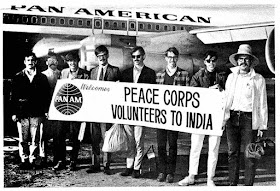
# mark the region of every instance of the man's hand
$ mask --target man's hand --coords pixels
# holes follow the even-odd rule
[[[12,120],[15,122],[18,120],[16,115],[12,115]]]
[[[211,89],[219,89],[220,92],[224,90],[223,89],[219,84],[215,84],[215,85],[208,87]]]
[[[49,117],[48,113],[45,113],[45,114],[46,119],[50,118]]]
[[[258,131],[257,136],[259,137],[263,137],[263,131],[259,130]]]
[[[208,87],[211,89],[218,89],[219,88],[219,84],[215,84],[215,85]]]

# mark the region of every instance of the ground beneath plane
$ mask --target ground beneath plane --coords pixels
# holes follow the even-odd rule
[[[5,165],[4,172],[4,187],[26,187],[31,188],[45,187],[49,188],[64,187],[155,187],[178,186],[178,182],[188,174],[188,162],[190,146],[190,134],[180,132],[178,142],[178,152],[177,165],[174,183],[157,182],[156,179],[157,175],[156,171],[155,158],[149,159],[145,159],[143,165],[141,178],[137,179],[129,177],[123,177],[119,175],[125,168],[125,155],[122,153],[114,153],[112,157],[113,161],[111,167],[113,174],[111,175],[106,175],[102,172],[94,174],[87,174],[86,171],[89,166],[91,160],[90,155],[91,146],[87,143],[83,143],[80,150],[78,161],[78,170],[73,172],[67,170],[63,170],[55,173],[51,168],[52,154],[49,147],[48,158],[48,163],[49,167],[42,170],[19,171],[18,168],[19,160],[16,153],[4,153],[4,161]],[[264,156],[259,162],[255,181],[255,185],[262,186],[276,186],[275,156]],[[217,166],[215,181],[218,186],[223,186],[227,185],[227,181],[228,173],[226,136],[222,136],[219,158]],[[195,186],[206,186],[207,156],[207,138],[205,138],[204,145],[200,161],[199,170],[199,174],[197,177]],[[151,128],[147,128],[145,139],[145,150],[146,152],[151,145],[154,145],[156,157],[157,156],[156,133],[155,129]],[[243,173],[244,165],[242,164],[240,183],[242,187],[244,178]]]

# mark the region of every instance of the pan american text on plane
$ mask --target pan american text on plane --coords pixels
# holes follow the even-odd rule
[[[210,24],[211,22],[211,17],[195,16],[186,15],[166,14],[159,13],[137,12],[139,11],[134,12],[130,11],[110,10],[103,10],[99,9],[89,10],[86,8],[77,8],[73,13],[73,14],[78,15],[85,15],[100,16],[117,18],[138,19],[148,20],[165,21],[171,21],[197,23],[201,23]],[[30,6],[32,7],[27,7],[26,5],[18,6],[13,5],[12,7],[11,5],[11,10],[23,11],[34,12],[47,13],[45,12],[52,13],[64,13],[65,7],[59,7],[59,8],[52,6],[47,7],[49,8],[44,8],[40,6],[36,5]]]

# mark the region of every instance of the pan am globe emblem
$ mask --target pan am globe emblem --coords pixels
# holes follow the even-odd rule
[[[67,83],[63,85],[58,92],[55,98],[54,105],[56,109],[60,112],[65,115],[70,115],[74,114],[79,111],[82,106],[83,100],[82,94],[78,88],[72,84],[68,83]]]

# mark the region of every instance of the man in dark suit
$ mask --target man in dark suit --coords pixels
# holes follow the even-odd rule
[[[65,168],[66,147],[65,142],[66,137],[66,133],[68,129],[67,126],[70,128],[70,140],[72,144],[72,149],[70,155],[70,161],[69,170],[74,171],[76,170],[76,165],[80,146],[80,142],[78,139],[79,132],[80,130],[81,122],[72,121],[70,122],[60,122],[54,133],[54,162],[56,165],[54,166],[54,170],[60,170]],[[68,53],[65,57],[66,62],[69,66],[70,67],[62,70],[60,79],[89,79],[89,75],[87,71],[79,67],[78,66],[79,58],[77,54],[73,53]]]
[[[99,65],[95,68],[92,69],[90,73],[90,79],[94,80],[103,81],[119,81],[120,79],[120,72],[118,67],[113,66],[108,63],[109,53],[108,49],[103,45],[99,45],[101,46],[96,47],[95,52]],[[87,169],[87,173],[93,173],[100,172],[100,145],[101,140],[105,138],[105,132],[113,125],[109,123],[90,123],[91,142],[92,146],[92,164],[88,170]],[[110,168],[111,157],[111,153],[104,152],[103,159],[104,173],[108,175],[112,174],[111,173]]]
[[[143,62],[145,58],[145,52],[143,48],[139,46],[138,46],[134,48],[133,49],[131,53],[131,54],[133,61],[134,66],[123,71],[122,75],[121,76],[121,82],[142,83],[155,84],[156,82],[156,76],[155,71],[150,68],[146,67]],[[127,167],[125,171],[121,173],[121,176],[127,176],[132,175],[133,178],[139,178],[140,176],[140,169],[142,162],[142,161],[144,154],[144,127],[140,126],[133,126],[129,125],[131,133],[134,137],[135,144],[134,142],[135,148],[130,151],[126,160],[127,164]]]

